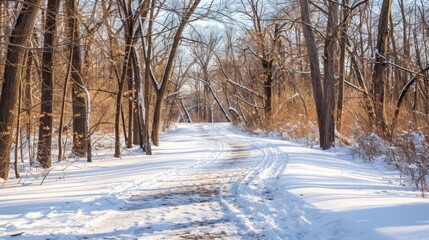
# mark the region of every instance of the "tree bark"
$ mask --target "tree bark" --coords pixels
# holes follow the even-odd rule
[[[128,83],[128,93],[127,91],[128,99],[128,133],[127,144],[127,148],[132,148],[133,144],[134,134],[133,127],[134,129],[134,89],[133,68],[133,64],[130,64],[129,68],[127,69]]]
[[[22,81],[19,86],[18,106],[17,126],[16,128],[15,139],[15,163],[14,161],[15,175],[16,179],[20,178],[19,169],[19,154],[18,156],[20,144],[18,143],[21,143],[21,147],[22,149],[21,133],[22,129],[21,128],[21,117],[22,97]]]
[[[13,127],[15,123],[19,86],[21,77],[20,76],[22,66],[25,53],[23,46],[26,46],[31,37],[39,9],[43,1],[41,0],[24,0],[21,11],[17,18],[16,22],[9,41],[6,58],[6,65],[5,63],[2,91],[0,102],[0,178],[6,180],[9,178],[10,164],[10,159],[12,140]]]
[[[140,144],[140,147],[145,148],[146,142],[145,144],[146,138],[145,134],[146,124],[144,117],[144,110],[145,112],[144,106],[143,87],[140,64],[140,61],[135,48],[132,48],[131,56],[134,73],[135,79],[135,110],[136,108],[135,126],[136,130],[134,135],[138,138],[135,140],[136,144]]]
[[[338,91],[337,114],[337,119],[336,123],[338,132],[342,134],[342,121],[344,98],[344,84],[346,72],[345,69],[346,51],[346,47],[348,41],[347,34],[348,28],[350,24],[351,19],[350,15],[351,11],[348,7],[343,7],[342,16],[342,23],[339,28],[340,30],[340,40],[339,44],[340,46],[339,69],[339,84]],[[343,4],[347,5],[349,4],[349,0],[343,0]]]
[[[67,71],[66,72],[66,76],[65,76],[63,89],[61,106],[60,113],[60,121],[58,129],[58,151],[58,160],[59,162],[63,160],[63,148],[62,137],[64,124],[64,120],[65,106],[67,93],[68,85],[71,73],[72,68],[72,64],[71,64],[73,57],[73,48],[70,48],[70,53]]]
[[[86,94],[85,89],[85,85],[82,78],[82,64],[80,38],[80,25],[78,15],[78,0],[66,0],[66,6],[69,19],[68,25],[72,41],[71,48],[73,48],[72,69],[71,73],[72,85],[72,100],[73,122],[73,145],[72,152],[78,157],[83,157],[87,155],[88,140],[87,121],[87,102],[85,98]]]
[[[323,149],[327,149],[334,145],[335,141],[335,123],[334,119],[335,103],[335,94],[334,90],[335,80],[336,58],[337,45],[337,38],[338,12],[338,4],[333,2],[329,2],[328,9],[328,13],[327,32],[325,37],[324,58],[324,111],[326,112],[325,117],[325,129],[326,127],[324,139],[321,138],[321,145]]]
[[[302,23],[303,31],[304,36],[307,47],[307,51],[309,59],[310,65],[312,86],[314,99],[315,101],[317,117],[319,129],[319,134],[320,142],[322,149],[326,149],[330,148],[331,144],[326,142],[326,129],[327,131],[326,122],[326,109],[323,102],[324,97],[321,80],[321,74],[317,48],[314,33],[312,28],[310,24],[310,14],[308,0],[300,0],[301,14]]]
[[[31,115],[32,97],[32,85],[31,70],[33,62],[34,55],[33,55],[32,51],[28,51],[26,67],[27,67],[25,78],[26,81],[25,86],[24,104],[27,116],[26,131],[26,136],[28,151],[28,158],[31,166],[33,163],[34,157],[33,152],[32,141],[31,135],[33,131],[33,120]]]
[[[126,47],[125,52],[122,69],[121,78],[119,81],[118,92],[116,98],[116,102],[115,123],[115,148],[114,157],[120,157],[121,155],[120,132],[120,117],[122,110],[122,95],[123,93],[126,80],[126,76],[128,71],[129,65],[131,45],[131,42],[129,41],[131,37],[129,37]],[[125,125],[125,122],[122,123]],[[124,133],[125,135],[125,130]]]
[[[53,112],[53,93],[54,83],[53,58],[54,50],[53,46],[55,42],[56,22],[56,16],[59,10],[60,0],[49,0],[47,6],[45,27],[44,40],[44,46],[42,56],[42,76],[41,103],[39,132],[38,147],[38,160],[43,168],[50,168],[52,163],[52,146]]]
[[[392,0],[383,0],[378,26],[378,34],[376,47],[374,55],[375,60],[372,79],[373,85],[373,97],[375,113],[375,126],[379,133],[383,133],[386,129],[385,112],[385,84],[386,59],[388,50],[389,34],[389,24],[391,12]]]

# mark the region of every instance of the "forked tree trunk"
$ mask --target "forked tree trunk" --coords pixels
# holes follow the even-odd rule
[[[329,149],[334,142],[335,130],[333,115],[335,101],[333,88],[334,88],[335,57],[336,41],[336,37],[335,37],[338,14],[338,6],[334,3],[330,2],[329,7],[327,31],[327,35],[325,41],[325,56],[324,69],[325,77],[324,90],[322,87],[321,76],[318,52],[313,29],[311,25],[308,0],[300,0],[302,25],[304,37],[306,42],[310,65],[312,87],[316,108],[319,130],[320,145],[322,149]]]
[[[22,9],[16,21],[15,26],[11,34],[7,51],[5,68],[4,69],[4,78],[0,103],[0,178],[6,180],[9,178],[10,166],[10,158],[12,142],[12,135],[16,118],[16,114],[19,86],[21,78],[20,75],[25,53],[23,46],[27,45],[28,41],[31,37],[39,9],[43,1],[41,0],[25,0],[22,4]]]
[[[42,56],[42,74],[41,105],[38,146],[38,160],[43,168],[50,168],[52,161],[52,146],[53,112],[53,91],[54,85],[53,56],[54,50],[53,46],[55,42],[56,22],[56,18],[59,8],[60,0],[49,0],[46,13],[46,17],[44,39],[44,46]]]
[[[171,49],[169,53],[167,62],[162,79],[160,89],[157,91],[154,112],[152,132],[152,138],[154,145],[159,146],[159,135],[161,119],[162,111],[162,105],[170,82],[170,78],[173,70],[175,59],[182,35],[185,28],[188,23],[191,16],[194,12],[201,1],[202,0],[194,0],[184,14],[180,22],[171,45]]]

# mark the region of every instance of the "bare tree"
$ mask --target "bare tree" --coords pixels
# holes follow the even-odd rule
[[[210,122],[209,119],[211,115],[210,108],[211,103],[209,95],[209,87],[211,79],[214,75],[213,68],[212,64],[214,64],[214,56],[222,40],[222,36],[218,33],[214,31],[211,31],[207,33],[205,32],[200,34],[198,33],[194,34],[193,39],[195,41],[195,45],[192,49],[192,55],[196,62],[201,72],[201,78],[203,85],[202,102],[202,106],[198,106],[198,109],[202,108],[202,115],[200,121]],[[197,79],[197,85],[200,81]],[[199,95],[196,96],[199,97]]]
[[[307,51],[310,63],[312,84],[314,99],[315,100],[319,131],[320,144],[322,149],[329,149],[334,142],[335,131],[333,118],[334,104],[334,93],[333,89],[334,83],[334,77],[335,61],[334,57],[335,51],[336,31],[336,27],[338,19],[338,8],[335,3],[330,2],[328,16],[327,35],[325,38],[325,50],[324,61],[325,77],[324,88],[322,87],[320,67],[317,48],[313,29],[311,25],[309,5],[307,0],[300,0],[301,10],[301,16],[303,31],[307,47]]]
[[[192,15],[201,1],[202,0],[194,0],[189,2],[189,3],[184,10],[183,15],[182,15],[177,29],[175,33],[173,38],[165,67],[163,70],[161,81],[153,80],[156,85],[156,99],[154,109],[153,123],[152,130],[152,138],[154,145],[159,146],[159,135],[161,119],[162,109],[162,105],[164,101],[172,73],[176,55],[182,36],[183,32],[189,21]],[[152,75],[153,78],[156,76]]]
[[[42,89],[40,118],[38,146],[38,159],[43,168],[51,168],[52,149],[53,109],[53,96],[54,82],[53,59],[56,25],[56,18],[59,8],[60,0],[49,0],[47,4],[44,39],[44,44],[42,62],[42,76],[43,80],[42,85]]]
[[[0,102],[0,177],[6,180],[9,178],[10,165],[10,157],[12,142],[12,136],[16,115],[18,95],[19,95],[20,75],[25,53],[25,47],[31,37],[39,9],[43,1],[41,0],[25,0],[12,32],[10,38],[7,52],[6,63],[4,71],[4,80]]]
[[[72,82],[72,93],[73,125],[73,152],[75,155],[80,157],[87,156],[88,146],[88,122],[89,118],[88,113],[88,96],[84,81],[83,82],[82,65],[80,38],[80,27],[78,7],[78,0],[70,0],[66,2],[65,6],[69,18],[68,23],[71,39],[73,39],[71,45],[73,56],[71,64],[72,66],[71,76]]]
[[[321,148],[326,149],[331,147],[335,142],[335,123],[334,119],[335,103],[335,94],[334,89],[335,81],[336,57],[337,46],[338,41],[337,37],[338,15],[338,4],[334,2],[328,2],[328,16],[325,40],[324,53],[324,90],[323,94],[325,111],[325,135],[320,135]]]
[[[378,30],[377,41],[375,50],[374,55],[374,64],[372,80],[373,84],[373,97],[375,113],[375,125],[377,129],[381,133],[386,130],[385,109],[386,109],[385,104],[386,84],[385,86],[386,70],[387,65],[386,61],[389,44],[389,24],[391,13],[392,0],[383,0],[378,25]]]

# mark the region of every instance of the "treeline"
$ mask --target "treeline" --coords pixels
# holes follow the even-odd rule
[[[91,162],[91,136],[98,130],[115,131],[115,157],[121,157],[121,136],[125,137],[126,146],[130,147],[134,144],[139,144],[147,154],[151,154],[151,144],[159,145],[159,135],[162,118],[162,107],[167,96],[175,65],[175,61],[184,30],[189,22],[208,15],[211,6],[203,3],[197,10],[200,0],[190,1],[135,1],[121,0],[117,1],[38,0],[2,1],[0,5],[0,43],[2,93],[0,103],[0,177],[8,180],[12,152],[15,148],[15,161],[16,177],[19,177],[18,166],[19,150],[24,148],[22,138],[25,137],[31,163],[36,159],[43,168],[50,168],[54,157],[60,161],[64,158],[63,132],[70,129],[73,136],[72,147],[72,154],[79,157],[86,157]],[[53,156],[53,147],[58,147],[58,156]],[[52,146],[55,138],[59,138],[57,146]],[[37,131],[37,136],[32,138],[32,134]]]
[[[300,1],[252,0],[228,1],[173,0],[61,1],[57,0],[0,1],[0,69],[2,88],[0,104],[0,177],[8,180],[11,160],[15,160],[16,177],[19,176],[18,159],[37,160],[44,169],[51,167],[52,159],[61,161],[65,155],[63,135],[66,129],[71,129],[73,154],[91,161],[92,137],[98,134],[114,133],[114,157],[121,157],[122,148],[139,144],[147,154],[151,154],[151,144],[159,145],[159,132],[173,121],[203,122],[226,121],[240,123],[251,129],[282,130],[296,137],[309,135],[317,128],[317,138],[323,150],[334,146],[336,138],[344,142],[359,129],[361,134],[374,133],[383,140],[391,143],[407,129],[425,135],[426,145],[429,122],[429,82],[428,77],[429,9],[423,0],[341,1]],[[23,148],[27,149],[28,156],[23,156]],[[429,169],[429,165],[422,160],[421,164]]]

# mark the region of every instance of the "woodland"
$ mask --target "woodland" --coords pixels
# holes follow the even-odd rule
[[[160,146],[160,132],[167,131],[173,122],[233,122],[252,132],[259,130],[280,133],[290,139],[305,139],[308,145],[316,145],[325,150],[340,145],[351,145],[362,158],[372,162],[380,157],[414,180],[417,190],[426,191],[429,166],[429,7],[427,0],[233,0],[1,0],[0,8],[0,179],[20,178],[19,165],[24,162],[49,169],[54,162],[73,157],[84,158],[91,162],[92,150],[106,144],[98,140],[108,138],[115,158],[120,158],[125,149],[138,145],[148,155],[152,155],[152,145]]]

